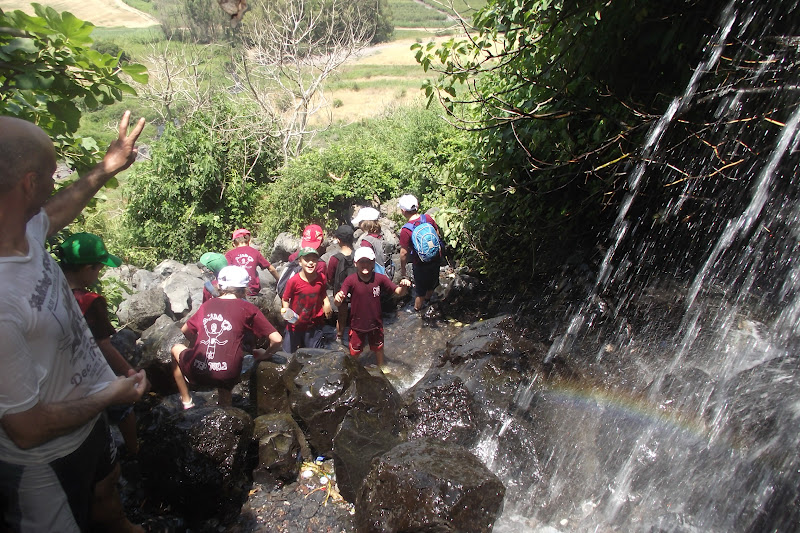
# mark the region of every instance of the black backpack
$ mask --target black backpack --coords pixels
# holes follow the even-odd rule
[[[333,278],[333,284],[332,286],[334,294],[338,293],[344,281],[349,275],[357,272],[353,259],[354,253],[352,253],[348,256],[346,256],[340,252],[339,252],[332,257],[336,257],[338,261]]]
[[[276,293],[282,298],[289,279],[300,271],[302,269],[297,258],[291,262],[287,263],[278,280],[276,286]]]

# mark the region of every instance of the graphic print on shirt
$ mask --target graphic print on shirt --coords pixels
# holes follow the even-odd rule
[[[208,347],[206,351],[207,361],[214,359],[216,347],[225,345],[228,341],[227,339],[223,341],[219,339],[222,334],[228,331],[232,330],[232,324],[221,315],[216,313],[212,313],[203,318],[203,326],[208,339],[200,342]]]
[[[235,260],[238,265],[244,267],[249,273],[251,265],[255,260],[253,257],[247,254],[240,254],[235,256]]]
[[[377,297],[376,298],[380,297],[380,294],[381,290],[379,285],[376,285],[376,286],[372,288],[373,297]]]

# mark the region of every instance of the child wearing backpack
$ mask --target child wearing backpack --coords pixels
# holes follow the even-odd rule
[[[363,234],[356,243],[356,247],[363,246],[370,246],[374,251],[376,256],[375,263],[375,271],[379,273],[384,273],[392,280],[394,273],[394,266],[390,260],[386,261],[386,254],[385,245],[382,234],[382,229],[379,222],[380,214],[377,209],[370,207],[363,207],[358,212],[356,216],[352,221],[353,226],[362,230]]]
[[[356,272],[356,268],[353,259],[353,228],[348,225],[341,225],[337,229],[334,235],[338,242],[340,251],[329,258],[326,273],[329,285],[332,290],[334,295],[338,293],[344,280],[350,275]],[[346,299],[341,305],[337,304],[338,309],[337,324],[337,338],[344,340],[345,336],[345,331],[348,325],[349,302]]]
[[[301,269],[299,273],[288,280],[282,299],[281,315],[287,320],[286,329],[283,341],[283,350],[288,353],[293,353],[300,347],[317,348],[324,348],[323,330],[324,320],[332,316],[332,310],[327,294],[327,283],[325,275],[317,272],[317,266],[319,259],[319,252],[313,247],[303,247],[298,252],[298,259]]]
[[[351,356],[358,357],[363,351],[365,344],[369,343],[370,349],[375,353],[378,366],[383,370],[384,358],[384,337],[381,307],[381,296],[387,294],[404,295],[411,283],[406,277],[396,286],[387,276],[374,272],[375,258],[374,252],[371,247],[363,246],[355,250],[354,257],[356,272],[345,279],[340,289],[334,296],[334,300],[339,306],[349,295],[351,303],[349,350]]]
[[[429,303],[435,289],[439,283],[439,272],[442,254],[441,233],[432,216],[418,213],[419,202],[413,195],[407,194],[400,197],[397,204],[407,221],[401,229],[399,238],[401,274],[405,280],[407,262],[411,261],[414,284],[413,294],[414,298],[414,310],[419,311]]]
[[[190,342],[189,346],[179,343],[170,348],[173,359],[173,375],[185,410],[195,406],[188,387],[188,383],[218,388],[218,405],[225,407],[232,405],[232,389],[240,380],[244,354],[243,344],[247,334],[251,334],[256,338],[269,340],[269,349],[253,349],[253,355],[256,361],[267,358],[281,346],[282,337],[256,306],[245,299],[250,280],[248,273],[243,267],[232,265],[221,269],[218,276],[220,296],[203,303],[198,310],[182,327],[182,331]]]
[[[259,294],[260,290],[260,280],[257,272],[257,268],[265,269],[269,271],[277,281],[279,277],[276,269],[263,256],[258,250],[250,245],[251,235],[250,231],[244,228],[240,228],[233,232],[232,237],[234,248],[225,253],[225,257],[229,265],[237,265],[245,268],[250,278],[250,282],[247,293],[248,296],[255,296]]]

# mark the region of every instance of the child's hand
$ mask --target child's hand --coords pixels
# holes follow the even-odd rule
[[[337,305],[341,305],[341,304],[344,300],[345,296],[344,292],[340,290],[334,297],[334,301],[335,301]]]
[[[399,285],[406,288],[411,287],[412,284],[410,279],[404,278],[400,280]]]

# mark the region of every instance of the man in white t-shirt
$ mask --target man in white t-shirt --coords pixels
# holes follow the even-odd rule
[[[100,163],[74,183],[53,195],[56,154],[49,136],[34,124],[12,117],[0,117],[0,277],[4,285],[0,295],[0,510],[2,514],[0,530],[27,531],[84,531],[91,525],[109,531],[143,531],[125,518],[116,487],[119,466],[115,459],[116,450],[101,413],[110,405],[134,402],[141,397],[148,383],[143,370],[117,379],[95,343],[62,272],[45,248],[45,239],[62,229],[75,218],[104,183],[134,162],[137,152],[134,144],[145,124],[141,118],[128,136],[130,112],[126,112],[119,124],[119,134]]]

